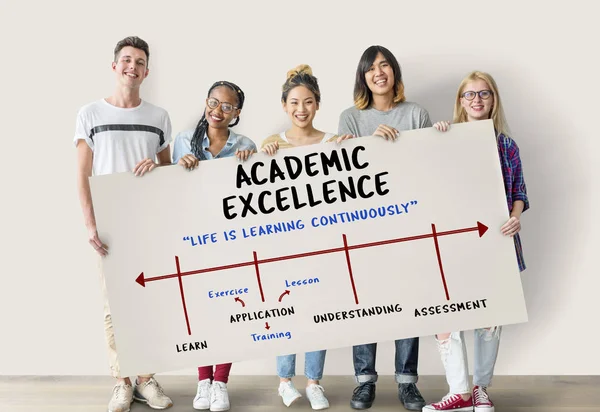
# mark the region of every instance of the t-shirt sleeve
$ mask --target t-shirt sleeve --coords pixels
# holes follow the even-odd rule
[[[160,145],[157,151],[157,153],[161,152],[162,151],[166,148],[168,147],[172,140],[172,131],[170,117],[165,111],[165,116],[163,122],[164,137],[164,141],[162,145]]]
[[[428,111],[424,109],[421,109],[419,122],[420,128],[425,128],[432,127],[432,124]]]
[[[89,136],[89,126],[87,126],[86,116],[82,110],[80,110],[77,115],[75,133],[74,139],[73,141],[75,146],[77,146],[79,140],[85,140],[88,145],[93,152],[94,150],[94,144],[93,140]]]
[[[359,137],[358,127],[357,127],[355,119],[347,112],[349,111],[344,111],[340,116],[338,130],[338,135],[351,134],[357,137]]]
[[[191,154],[191,141],[185,133],[181,132],[176,136],[173,147],[173,152],[172,156],[173,160],[173,164],[177,164],[180,159],[187,154]]]
[[[261,150],[267,145],[271,143],[278,142],[279,142],[281,147],[281,141],[282,143],[280,136],[277,134],[273,134],[275,135],[272,135],[263,140],[261,144]]]

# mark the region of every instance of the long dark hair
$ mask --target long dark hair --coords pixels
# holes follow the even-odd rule
[[[202,149],[202,142],[208,126],[208,122],[204,112],[194,131],[191,143],[191,151],[198,160],[206,160],[206,157]],[[245,98],[244,92],[235,84],[227,81],[217,81],[209,89],[207,96],[208,97],[214,88],[224,86],[228,87],[235,92],[238,100],[237,105],[237,109],[242,109]],[[233,127],[239,123],[240,117],[238,116],[235,121],[227,127]]]
[[[381,53],[391,66],[394,74],[394,97],[393,102],[397,103],[405,101],[404,88],[401,70],[398,62],[394,55],[386,48],[377,44],[366,49],[362,55],[359,62],[356,73],[354,91],[354,105],[360,110],[368,108],[372,102],[372,93],[367,84],[365,78],[365,73],[369,70],[379,53]]]

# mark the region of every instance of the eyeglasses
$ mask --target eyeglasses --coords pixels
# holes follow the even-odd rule
[[[492,96],[493,92],[490,90],[482,90],[477,92],[473,91],[467,91],[462,94],[462,97],[469,101],[473,100],[478,94],[481,99],[486,100]]]
[[[221,106],[221,110],[225,113],[229,113],[233,111],[233,110],[238,108],[229,103],[225,102],[220,102],[218,99],[210,97],[212,98],[208,98],[206,102],[209,108],[214,109],[216,109],[219,105]]]

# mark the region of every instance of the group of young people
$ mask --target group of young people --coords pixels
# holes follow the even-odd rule
[[[108,253],[108,247],[98,238],[88,178],[97,175],[131,171],[139,177],[159,166],[177,164],[191,171],[202,161],[234,156],[243,161],[257,152],[257,146],[251,139],[230,129],[238,124],[246,97],[240,86],[228,81],[216,81],[208,90],[205,109],[195,129],[178,133],[170,157],[171,125],[167,111],[140,99],[140,86],[148,74],[149,44],[137,37],[127,37],[116,44],[112,67],[117,79],[116,89],[111,96],[84,106],[78,113],[74,140],[77,150],[79,195],[91,246],[103,257]],[[371,46],[364,51],[357,66],[354,90],[354,105],[341,113],[337,133],[318,130],[312,125],[322,99],[318,83],[309,66],[301,65],[289,71],[282,88],[281,103],[291,122],[288,129],[264,139],[260,150],[272,156],[280,149],[332,142],[340,143],[346,139],[374,135],[389,140],[396,140],[404,130],[432,127],[443,133],[451,127],[450,122],[441,121],[432,125],[428,112],[417,104],[406,101],[401,70],[397,60],[389,50],[381,46]],[[427,405],[417,387],[419,338],[395,340],[395,379],[398,384],[398,398],[408,410],[494,412],[494,406],[488,395],[499,346],[501,326],[475,330],[475,363],[472,389],[469,380],[464,332],[439,333],[436,338],[449,386],[449,392],[442,400]],[[466,76],[459,85],[454,106],[453,123],[492,119],[496,132],[510,218],[500,229],[502,234],[513,237],[520,270],[525,269],[519,235],[521,213],[529,207],[518,146],[509,135],[497,84],[489,74],[475,71]],[[128,412],[134,399],[155,409],[167,409],[173,404],[153,375],[139,375],[133,384],[129,377],[121,377],[103,276],[105,307],[105,328],[112,374],[117,380],[108,407],[108,412]],[[227,385],[231,364],[198,367],[198,385],[192,408],[199,410],[225,411],[230,409]],[[353,409],[369,409],[374,402],[377,374],[375,367],[377,343],[353,346],[353,360],[357,384],[350,403]],[[314,410],[326,409],[330,406],[320,382],[323,376],[326,350],[305,353],[306,396]],[[293,385],[296,355],[277,356],[277,373],[280,379],[278,391],[285,405],[289,406],[303,395]]]

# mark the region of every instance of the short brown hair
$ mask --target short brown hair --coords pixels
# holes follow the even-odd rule
[[[140,38],[136,36],[129,36],[119,41],[115,47],[114,52],[114,61],[117,62],[118,56],[121,51],[124,47],[130,46],[136,48],[145,52],[146,56],[146,65],[148,68],[149,58],[149,46],[147,42]]]

